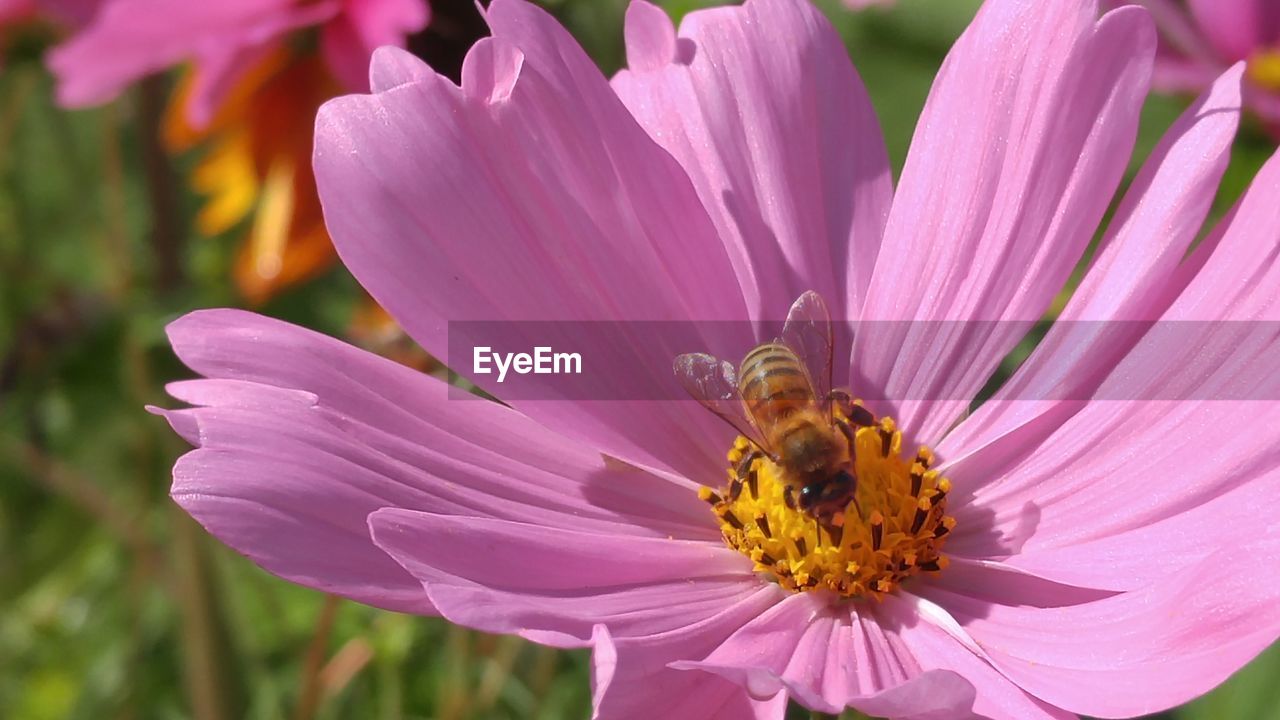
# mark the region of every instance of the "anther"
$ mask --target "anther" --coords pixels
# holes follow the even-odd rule
[[[871,426],[875,424],[875,417],[862,403],[861,399],[853,399],[851,407],[851,414],[849,419],[854,425],[863,426]]]
[[[832,546],[839,547],[841,544],[843,536],[843,524],[831,524],[825,526]]]
[[[740,495],[744,484],[739,480],[735,479],[730,484],[728,494],[729,502],[736,502]]]
[[[735,530],[741,530],[745,527],[743,524],[732,511],[725,508],[721,514],[722,519],[731,525]]]
[[[707,502],[713,506],[718,505],[724,501],[716,492],[705,486],[699,486],[698,493],[699,498]]]
[[[929,513],[929,510],[917,507],[913,519],[910,532],[913,535],[919,532],[923,525]]]
[[[726,544],[750,558],[756,570],[792,593],[824,588],[849,598],[890,593],[916,576],[947,568],[946,558],[939,551],[956,524],[946,513],[946,499],[951,484],[934,469],[934,457],[926,447],[902,456],[902,437],[891,418],[866,417],[867,425],[853,425],[854,412],[839,404],[833,406],[834,420],[845,436],[852,435],[845,468],[859,479],[856,486],[849,484],[851,495],[837,503],[815,503],[812,509],[802,505],[797,478],[744,438],[738,438],[728,458],[722,489],[700,491],[699,496],[712,505]]]
[[[767,538],[771,538],[772,534],[770,528],[767,517],[764,515],[758,515],[755,519],[755,523],[763,535]]]

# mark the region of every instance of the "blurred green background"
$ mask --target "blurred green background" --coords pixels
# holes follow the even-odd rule
[[[167,403],[162,384],[188,375],[172,356],[163,337],[164,323],[193,308],[240,304],[229,278],[239,233],[202,239],[190,228],[200,200],[182,184],[193,157],[166,158],[155,138],[159,115],[172,78],[148,80],[112,106],[72,113],[57,110],[39,54],[52,38],[38,33],[12,44],[0,80],[0,717],[15,720],[162,718],[231,719],[585,718],[591,711],[587,654],[539,648],[516,638],[485,636],[440,621],[381,612],[276,580],[211,539],[168,500],[169,469],[184,447],[143,405]],[[823,5],[840,29],[879,113],[895,168],[901,168],[917,117],[942,56],[977,8],[974,0],[904,0],[896,9],[849,13],[834,3]],[[1280,719],[1280,655],[1273,650],[1208,697],[1161,717]],[[352,278],[340,267],[257,308],[271,315],[339,336],[347,333],[361,294]],[[548,4],[609,73],[621,64],[622,0],[562,0]],[[1216,211],[1221,214],[1273,149],[1256,128],[1246,125]],[[1148,103],[1136,157],[1142,159],[1186,103],[1156,97]],[[680,0],[666,3],[676,17],[698,4]],[[1006,364],[1015,365],[1034,341],[1030,339]]]

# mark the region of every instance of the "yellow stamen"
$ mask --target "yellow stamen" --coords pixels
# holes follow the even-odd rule
[[[1257,51],[1250,57],[1247,67],[1247,73],[1252,82],[1261,87],[1271,91],[1280,91],[1280,49],[1266,49]]]
[[[921,447],[913,457],[900,456],[902,438],[891,419],[886,417],[873,426],[859,428],[854,436],[856,494],[842,512],[823,523],[802,510],[790,506],[784,496],[786,485],[781,469],[766,457],[753,461],[754,483],[741,481],[735,474],[739,461],[753,448],[745,438],[738,437],[729,453],[728,484],[722,493],[703,487],[698,495],[712,506],[727,544],[751,558],[757,570],[792,592],[826,589],[848,597],[879,597],[896,589],[905,579],[922,572],[938,572],[946,567],[948,559],[939,552],[956,521],[945,514],[950,482],[929,467],[934,459],[931,450]]]

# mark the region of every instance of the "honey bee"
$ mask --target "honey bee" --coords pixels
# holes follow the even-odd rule
[[[753,462],[765,456],[779,467],[786,487],[784,501],[824,523],[840,522],[835,518],[855,497],[857,481],[853,468],[855,428],[875,423],[871,413],[854,402],[847,391],[831,389],[833,354],[831,320],[824,301],[816,292],[808,291],[793,303],[779,338],[752,348],[735,370],[732,364],[702,353],[682,354],[674,362],[675,374],[688,393],[748,438],[752,446],[735,468],[734,493],[745,484],[754,488]]]

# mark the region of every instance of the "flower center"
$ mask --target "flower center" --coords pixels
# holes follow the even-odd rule
[[[891,418],[885,417],[870,426],[859,427],[854,435],[852,468],[857,480],[856,493],[841,511],[823,522],[798,507],[794,499],[800,488],[787,481],[785,471],[765,456],[753,461],[748,471],[740,475],[738,467],[753,447],[746,438],[739,436],[728,453],[729,481],[721,494],[703,486],[698,494],[712,506],[727,544],[755,561],[755,569],[793,592],[827,589],[848,597],[879,596],[894,590],[903,580],[921,572],[938,572],[947,566],[947,558],[938,552],[956,521],[945,513],[950,482],[930,467],[934,457],[929,449],[921,446],[912,459],[900,455],[902,438]]]
[[[1250,57],[1247,67],[1247,73],[1249,77],[1256,85],[1271,91],[1280,91],[1280,49],[1264,49],[1256,52]]]

